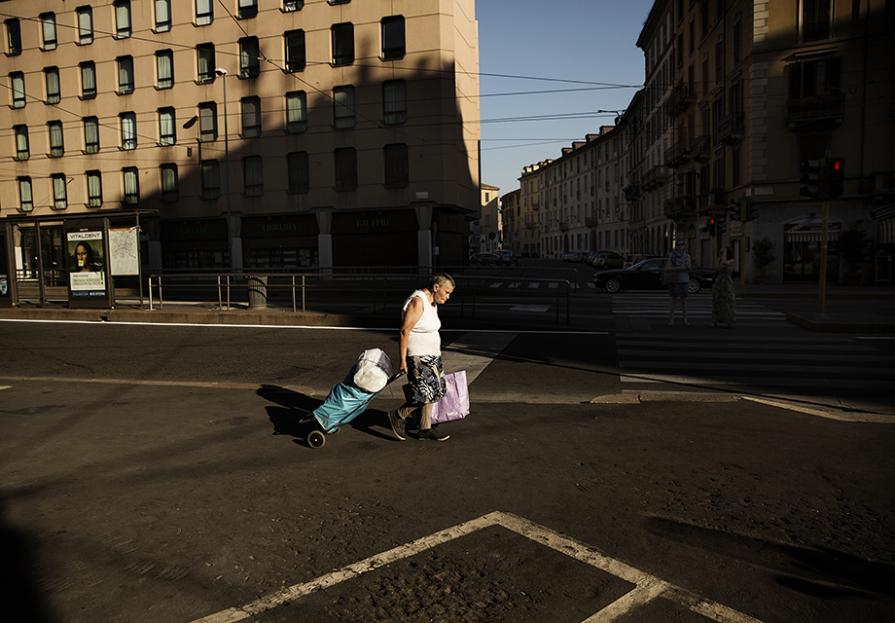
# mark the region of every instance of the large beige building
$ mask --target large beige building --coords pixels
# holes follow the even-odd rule
[[[657,2],[652,9],[674,23],[674,86],[665,106],[676,127],[672,143],[666,146],[665,161],[675,169],[673,195],[666,200],[666,215],[675,221],[675,236],[690,240],[691,252],[710,266],[721,245],[731,246],[748,278],[756,277],[753,244],[760,239],[775,259],[764,268],[765,277],[773,281],[817,280],[819,268],[822,202],[800,195],[800,163],[829,156],[845,158],[846,181],[844,195],[830,202],[830,278],[871,281],[873,240],[878,237],[876,220],[892,202],[895,161],[895,70],[891,61],[895,54],[895,3],[878,0],[855,2],[830,2],[815,0],[699,2]],[[745,224],[727,219],[731,207],[754,217]],[[708,219],[715,216],[716,231],[708,231]]]
[[[479,98],[477,31],[474,0],[224,0],[78,0],[10,0],[0,3],[4,49],[2,76],[8,104],[0,110],[7,146],[0,189],[0,234],[5,235],[10,274],[17,275],[20,295],[41,278],[51,293],[65,293],[66,280],[51,277],[71,263],[66,231],[107,216],[112,226],[140,221],[144,270],[315,269],[361,265],[432,265],[433,247],[439,248],[440,263],[459,263],[465,259],[469,219],[479,207]]]

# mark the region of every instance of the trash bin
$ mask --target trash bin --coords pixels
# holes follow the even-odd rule
[[[247,277],[248,298],[249,308],[263,308],[267,307],[267,289],[268,279],[267,275],[251,275]]]

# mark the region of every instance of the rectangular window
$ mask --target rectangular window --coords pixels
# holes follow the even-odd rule
[[[263,194],[263,164],[261,156],[251,156],[243,158],[244,188],[244,193],[248,196],[259,196]]]
[[[100,147],[99,126],[97,117],[93,116],[83,118],[85,153],[99,153]]]
[[[215,78],[215,48],[213,43],[204,43],[196,46],[197,56],[197,82],[202,83],[212,82]]]
[[[170,163],[160,165],[161,187],[163,201],[170,202],[178,200],[178,168],[176,164]]]
[[[715,46],[715,82],[719,85],[723,82],[724,72],[724,43],[723,38],[719,37],[716,41]]]
[[[201,170],[202,198],[207,199],[213,199],[220,196],[220,177],[219,162],[216,160],[205,160],[201,162]]]
[[[403,16],[392,16],[381,19],[382,60],[400,59],[404,57],[406,51],[405,38],[405,21]]]
[[[354,33],[353,24],[349,23],[334,24],[331,28],[332,40],[332,62],[333,66],[349,65],[354,62]]]
[[[61,121],[51,121],[47,123],[50,149],[49,156],[52,157],[60,157],[64,155],[64,144],[63,125]]]
[[[174,84],[173,67],[173,52],[170,50],[162,50],[155,53],[156,58],[157,80],[156,84],[157,88],[162,89],[172,88]]]
[[[393,125],[405,123],[407,116],[406,82],[402,80],[386,81],[383,85],[383,123],[386,125]]]
[[[840,58],[829,58],[792,64],[789,68],[789,98],[794,99],[840,94]]]
[[[56,22],[54,13],[42,13],[39,17],[41,21],[42,29],[42,49],[47,50],[54,50],[57,46]]]
[[[54,209],[61,210],[67,208],[67,197],[66,178],[64,174],[51,174],[52,191],[53,190]]]
[[[88,207],[101,207],[102,203],[102,180],[100,171],[93,170],[86,172],[87,187]]]
[[[95,65],[94,61],[87,61],[80,64],[82,99],[90,99],[96,97],[97,91]]]
[[[59,71],[57,67],[48,67],[44,69],[46,94],[46,104],[54,104],[59,102],[61,98],[60,87]]]
[[[13,72],[9,74],[11,86],[12,100],[12,108],[22,108],[26,106],[25,78],[23,72]]]
[[[256,16],[258,11],[257,0],[238,0],[237,10],[238,18],[243,19],[253,18]]]
[[[732,177],[732,186],[735,188],[740,185],[740,147],[738,146],[731,150]]]
[[[260,98],[256,96],[242,98],[241,103],[241,136],[244,138],[251,138],[260,136],[261,132],[261,107]]]
[[[393,144],[384,146],[385,176],[385,184],[387,187],[400,188],[406,187],[409,182],[408,157],[408,149],[406,144]]]
[[[172,106],[158,109],[159,123],[159,144],[163,146],[169,146],[176,144],[176,135],[175,110]]]
[[[116,32],[116,38],[125,38],[130,37],[132,33],[131,20],[131,9],[130,0],[115,0],[114,5],[115,10]]]
[[[135,167],[127,167],[122,170],[123,176],[124,194],[123,203],[127,205],[136,205],[139,201],[139,188],[138,169]]]
[[[831,35],[832,11],[832,0],[801,0],[800,30],[801,40],[806,42],[829,39]]]
[[[737,20],[733,25],[732,40],[732,61],[734,66],[740,65],[741,57],[741,39],[742,35],[741,32],[742,28],[741,24],[741,20]]]
[[[198,26],[207,25],[212,23],[214,18],[214,0],[195,0],[195,8],[196,12],[195,23]]]
[[[309,191],[309,161],[307,152],[292,152],[287,154],[288,180],[288,192],[291,194],[307,194]]]
[[[19,208],[22,212],[31,212],[33,209],[33,199],[31,177],[17,177],[20,203]]]
[[[355,123],[355,94],[353,86],[341,86],[333,88],[334,116],[334,127],[339,128],[347,128],[354,127]]]
[[[17,18],[9,18],[4,21],[6,32],[7,54],[11,56],[17,55],[21,53],[22,49],[20,23]]]
[[[303,0],[283,0],[282,7],[283,12],[292,12],[300,10],[303,8],[304,2]]]
[[[93,21],[92,8],[88,6],[77,7],[76,11],[78,26],[78,43],[82,45],[86,45],[93,42]]]
[[[16,125],[14,128],[16,155],[16,159],[21,161],[28,160],[30,156],[29,140],[28,129],[26,125]]]
[[[307,124],[307,104],[306,93],[302,91],[300,92],[292,92],[286,94],[286,129],[288,133],[299,133],[305,131]]]
[[[286,63],[286,70],[289,72],[303,71],[306,65],[305,34],[303,30],[295,30],[284,33],[284,40]]]
[[[216,104],[213,102],[205,102],[199,104],[200,141],[204,142],[213,141],[217,139],[218,132],[217,127]]]
[[[154,0],[154,30],[157,32],[163,32],[170,31],[171,27],[171,0]]]
[[[335,190],[341,192],[354,191],[357,187],[357,169],[356,150],[353,148],[341,148],[335,150],[334,154],[335,174]]]
[[[259,45],[257,37],[247,37],[239,40],[240,60],[240,72],[239,77],[244,79],[257,77],[260,73],[259,52]]]
[[[333,5],[345,4],[350,2],[350,0],[327,0],[328,4]]]
[[[122,95],[131,94],[134,90],[134,73],[133,58],[130,56],[117,57],[118,77],[118,85],[117,94]]]
[[[132,150],[137,148],[136,116],[134,112],[126,112],[119,115],[120,121],[121,143],[120,147],[124,150]]]

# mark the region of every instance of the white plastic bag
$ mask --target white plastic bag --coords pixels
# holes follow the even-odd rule
[[[384,389],[393,373],[393,366],[387,354],[380,349],[368,349],[361,354],[355,367],[353,382],[359,388],[365,391],[373,393],[378,392]]]

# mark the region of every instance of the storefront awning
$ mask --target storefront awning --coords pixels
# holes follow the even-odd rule
[[[784,236],[785,242],[821,242],[823,223],[821,218],[805,218],[784,225]],[[829,221],[827,228],[827,238],[830,242],[838,240],[840,232],[842,228],[842,223],[838,221]]]

